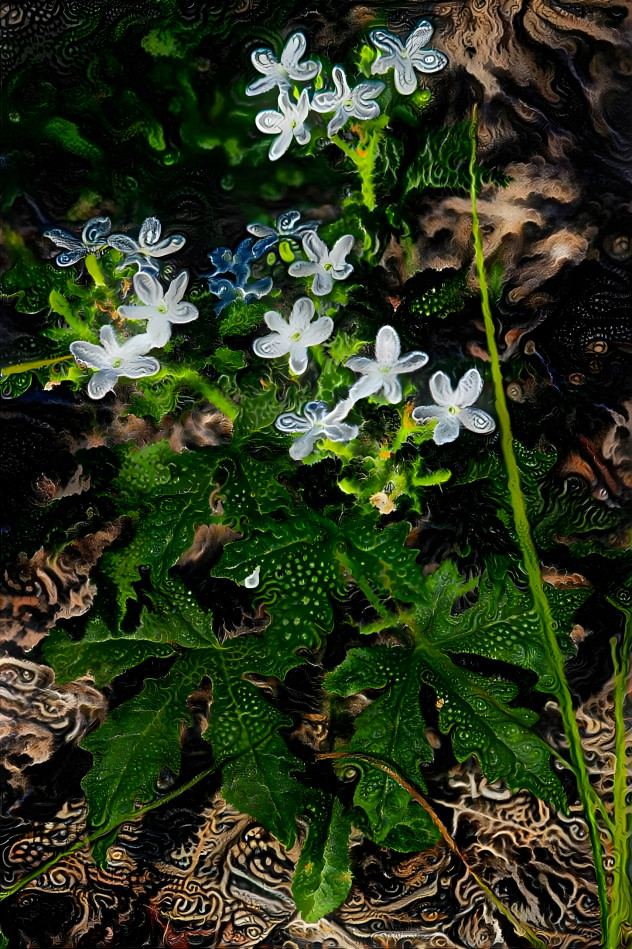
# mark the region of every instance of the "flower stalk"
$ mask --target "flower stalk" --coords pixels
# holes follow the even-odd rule
[[[601,926],[604,945],[608,945],[608,909],[607,886],[598,826],[591,798],[591,787],[570,692],[564,671],[564,660],[555,635],[554,622],[544,589],[539,560],[532,535],[513,445],[513,439],[491,309],[488,286],[486,278],[482,239],[477,210],[478,179],[476,173],[477,114],[475,107],[470,129],[471,151],[469,168],[473,234],[477,275],[481,293],[481,307],[483,315],[499,424],[501,447],[506,471],[515,527],[536,612],[548,652],[554,682],[552,688],[558,702],[576,778],[578,791],[589,833],[601,912]]]

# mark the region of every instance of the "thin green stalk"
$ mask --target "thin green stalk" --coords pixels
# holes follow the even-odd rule
[[[512,925],[518,934],[524,937],[536,949],[546,949],[545,944],[540,940],[529,926],[513,914],[511,910],[505,906],[491,889],[471,866],[442,821],[434,809],[417,788],[401,775],[395,765],[368,754],[341,752],[325,752],[316,754],[319,759],[341,760],[346,758],[366,762],[377,768],[386,774],[404,789],[423,808],[437,828],[448,847],[461,861],[469,873],[490,901]]]
[[[217,770],[218,765],[214,766],[196,776],[188,782],[163,797],[128,814],[82,838],[66,850],[60,853],[21,879],[15,884],[0,893],[0,902],[10,897],[21,890],[39,876],[55,866],[59,862],[67,857],[100,839],[105,837],[125,823],[135,820],[149,812],[171,801],[194,786]]]
[[[627,787],[627,766],[624,706],[629,665],[630,648],[632,647],[632,618],[627,614],[624,634],[621,643],[621,659],[620,663],[617,654],[617,641],[615,637],[610,640],[614,672],[615,767],[613,792],[615,825],[614,832],[614,858],[612,896],[612,907],[608,937],[607,949],[618,949],[623,943],[623,925],[632,921],[632,886],[629,874],[630,853],[629,848],[632,837],[631,814],[626,805]]]
[[[553,619],[543,585],[538,555],[533,540],[517,464],[513,448],[513,439],[493,321],[486,278],[482,240],[477,211],[476,143],[477,139],[477,117],[475,109],[470,128],[471,149],[470,164],[470,190],[472,205],[472,221],[477,274],[481,292],[481,307],[484,319],[500,432],[500,438],[512,505],[514,523],[535,608],[540,624],[554,678],[554,693],[558,701],[577,781],[578,791],[588,828],[592,851],[601,912],[601,925],[604,944],[607,944],[608,920],[607,887],[600,840],[595,813],[591,805],[591,788],[570,692],[564,673],[564,660],[555,635]]]

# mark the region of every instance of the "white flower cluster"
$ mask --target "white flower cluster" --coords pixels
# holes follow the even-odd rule
[[[303,416],[293,413],[284,413],[276,419],[276,428],[285,433],[301,433],[289,449],[291,457],[298,460],[309,455],[320,438],[346,443],[357,436],[360,427],[343,422],[354,405],[363,398],[380,395],[391,404],[399,404],[403,397],[399,375],[415,372],[426,365],[429,357],[424,352],[414,351],[401,355],[400,337],[392,326],[384,325],[378,332],[375,345],[375,359],[364,357],[351,357],[344,365],[360,375],[351,387],[347,397],[331,409],[323,402],[308,402]],[[470,369],[462,378],[454,391],[447,376],[439,370],[430,378],[430,390],[436,406],[420,406],[413,410],[412,417],[419,424],[434,418],[439,420],[433,434],[435,443],[444,444],[457,438],[461,425],[474,432],[486,434],[495,430],[495,422],[486,412],[471,407],[482,391],[483,381],[477,369]],[[274,358],[289,354],[291,371],[298,376],[307,369],[309,347],[320,344],[330,337],[334,327],[331,317],[320,317],[314,320],[314,304],[307,298],[301,298],[295,303],[288,322],[276,310],[265,313],[265,320],[272,333],[254,341],[253,348],[256,355],[265,358]]]
[[[183,301],[189,278],[187,270],[180,272],[165,291],[160,281],[151,273],[139,268],[133,279],[134,292],[140,301],[140,305],[123,305],[118,308],[118,315],[126,320],[146,322],[145,331],[119,341],[111,324],[103,325],[100,330],[100,345],[81,340],[72,342],[69,349],[78,363],[97,370],[91,377],[88,384],[88,393],[92,399],[100,399],[113,389],[120,377],[134,379],[154,375],[160,371],[160,365],[157,359],[147,355],[152,349],[161,348],[170,340],[173,324],[185,324],[198,318],[198,309],[193,305]]]
[[[339,132],[350,118],[368,120],[380,116],[380,106],[376,100],[385,88],[385,83],[378,80],[365,80],[352,87],[342,66],[337,65],[332,69],[333,90],[314,91],[311,100],[306,87],[300,93],[296,84],[313,82],[321,74],[322,64],[315,60],[304,60],[307,46],[305,35],[299,31],[289,36],[279,60],[271,48],[256,48],[251,55],[253,66],[263,76],[247,85],[246,94],[252,97],[278,88],[278,109],[261,110],[254,121],[259,131],[276,136],[269,149],[269,159],[278,160],[295,139],[301,146],[310,142],[311,130],[307,123],[310,111],[330,116],[326,133],[331,138]],[[434,73],[444,68],[448,58],[437,50],[426,48],[433,32],[432,25],[423,19],[404,42],[385,30],[371,31],[370,38],[378,53],[371,65],[371,74],[384,74],[393,69],[395,89],[402,95],[411,95],[418,88],[415,72]]]

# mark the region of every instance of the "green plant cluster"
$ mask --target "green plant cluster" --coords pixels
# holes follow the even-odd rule
[[[457,762],[475,755],[488,781],[527,791],[564,812],[568,799],[538,727],[542,696],[558,696],[559,670],[524,572],[524,546],[498,442],[464,433],[450,445],[434,444],[435,421],[417,426],[410,416],[416,392],[403,376],[404,396],[395,406],[378,394],[352,407],[348,420],[359,432],[349,443],[323,438],[301,463],[289,457],[290,438],[274,425],[280,414],[298,411],[308,399],[336,402],[356,380],[345,361],[367,350],[381,324],[398,322],[376,277],[382,253],[392,238],[407,246],[414,224],[414,198],[418,190],[503,186],[502,170],[470,169],[468,127],[430,128],[425,121],[429,87],[406,100],[388,86],[381,117],[353,123],[328,140],[291,148],[275,166],[267,158],[268,144],[254,129],[255,106],[244,95],[245,79],[236,77],[230,90],[208,71],[203,52],[214,23],[197,35],[167,22],[153,26],[139,39],[148,73],[122,94],[121,38],[90,66],[88,96],[79,92],[63,104],[46,87],[36,92],[20,122],[43,131],[47,142],[84,163],[86,183],[69,195],[65,217],[71,227],[105,205],[136,224],[154,212],[174,231],[183,222],[150,203],[159,181],[165,194],[175,175],[210,160],[218,178],[199,200],[206,209],[227,200],[245,222],[273,223],[280,200],[309,214],[314,182],[338,213],[317,231],[329,248],[347,233],[354,237],[354,276],[336,283],[324,300],[287,277],[288,262],[306,259],[298,240],[282,242],[257,264],[257,277],[272,276],[274,290],[260,301],[235,300],[218,315],[204,273],[208,251],[230,242],[219,225],[189,232],[190,297],[200,313],[196,321],[175,327],[154,375],[119,384],[122,411],[155,424],[213,404],[232,421],[232,437],[223,444],[174,450],[165,436],[140,449],[131,443],[83,452],[82,463],[94,481],[84,497],[63,499],[37,515],[36,534],[55,537],[53,521],[76,516],[75,504],[96,504],[103,518],[121,517],[125,529],[93,572],[99,593],[81,631],[59,624],[44,641],[43,656],[62,684],[90,673],[99,689],[154,656],[169,666],[118,707],[83,742],[94,763],[84,781],[96,856],[103,863],[117,827],[141,805],[160,801],[159,778],[166,767],[177,777],[180,766],[180,726],[190,720],[189,696],[206,677],[214,691],[205,733],[227,802],[250,814],[290,848],[304,819],[310,828],[293,881],[294,899],[305,920],[316,920],[346,899],[352,880],[348,841],[352,825],[380,845],[406,852],[431,846],[442,831],[405,787],[430,795],[423,776],[435,767],[429,728],[445,737]],[[69,354],[72,341],[97,344],[102,326],[128,331],[117,309],[132,297],[134,270],[114,248],[65,270],[44,259],[9,225],[10,268],[4,278],[4,294],[38,329],[3,356],[2,394],[17,397],[28,389],[84,392],[90,373]],[[575,537],[577,568],[588,558],[607,556],[596,539],[616,526],[616,514],[589,501],[581,507],[548,480],[557,455],[516,441],[512,450],[537,551],[556,561],[561,533]],[[286,359],[258,360],[251,348],[266,311],[287,309],[298,287],[335,322],[334,336],[310,352],[310,368],[303,380],[289,371]],[[330,723],[328,749],[344,757],[333,778],[319,751],[289,739],[293,713],[259,686],[264,677],[282,684],[304,665]],[[419,322],[459,320],[472,299],[461,273],[408,303]],[[571,631],[588,591],[544,587],[559,663],[575,655]],[[205,595],[180,565],[201,527],[235,532],[204,570]],[[461,534],[437,561],[422,555],[412,529],[437,514],[461,521]],[[221,637],[217,615],[226,596],[266,621],[257,632]],[[109,136],[128,147],[148,176],[111,174]],[[362,39],[351,56],[369,76],[370,51]],[[347,699],[361,692],[373,700],[354,718]],[[15,168],[7,208],[27,189]],[[448,357],[444,368],[456,376],[470,367],[462,358]],[[170,279],[178,269],[170,261],[160,274]]]

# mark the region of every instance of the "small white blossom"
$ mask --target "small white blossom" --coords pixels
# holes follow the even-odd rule
[[[330,317],[320,317],[313,321],[315,309],[314,304],[309,298],[303,297],[295,302],[288,323],[277,311],[269,311],[264,315],[264,319],[272,333],[253,342],[253,350],[256,355],[265,358],[275,358],[289,353],[289,363],[291,371],[297,375],[303,374],[308,365],[308,348],[322,343],[332,334],[334,323]]]
[[[322,66],[319,62],[312,61],[300,62],[305,53],[307,44],[304,34],[299,31],[289,37],[281,54],[280,63],[272,49],[266,48],[259,48],[254,50],[251,56],[252,62],[257,71],[263,74],[263,78],[253,81],[245,90],[247,95],[252,96],[266,92],[278,86],[280,91],[292,89],[292,81],[306,82],[313,79],[320,73]]]
[[[294,413],[286,413],[276,418],[275,426],[285,434],[302,433],[292,444],[289,453],[293,459],[300,460],[311,454],[317,441],[323,439],[339,442],[347,442],[356,437],[358,433],[358,426],[342,422],[354,404],[348,399],[341,402],[330,411],[326,403],[321,401],[307,403],[304,409],[304,417]]]
[[[309,99],[307,91],[303,91],[297,102],[292,102],[287,91],[283,90],[279,95],[278,104],[280,111],[272,110],[264,110],[258,113],[255,119],[255,123],[258,129],[267,134],[273,134],[277,136],[271,144],[268,154],[270,160],[277,160],[284,154],[294,139],[301,145],[307,144],[310,139],[310,132],[304,124],[309,112]]]
[[[313,230],[303,236],[302,243],[304,251],[310,259],[309,261],[297,261],[291,264],[288,270],[289,274],[296,277],[314,275],[314,280],[312,284],[312,292],[318,296],[323,296],[331,292],[334,280],[342,280],[347,278],[353,270],[353,266],[344,260],[350,252],[356,239],[351,234],[345,235],[338,240],[330,251],[325,243]]]
[[[328,124],[327,133],[330,138],[342,128],[349,118],[368,119],[376,118],[380,113],[380,106],[375,100],[386,86],[383,82],[371,80],[360,83],[352,89],[349,87],[344,69],[339,66],[334,66],[332,74],[336,91],[326,91],[315,94],[312,100],[312,108],[319,113],[335,112]]]
[[[434,49],[422,49],[429,41],[433,32],[433,26],[427,21],[421,20],[403,44],[399,38],[384,30],[371,31],[370,38],[379,51],[377,59],[371,65],[372,74],[385,74],[391,67],[394,71],[394,80],[397,91],[403,95],[411,95],[416,89],[418,84],[415,70],[424,73],[434,73],[444,68],[448,61],[446,55]]]
[[[480,409],[471,407],[481,393],[484,381],[476,368],[466,371],[454,390],[447,375],[441,371],[434,373],[429,382],[431,394],[437,404],[433,406],[417,406],[411,414],[415,422],[422,423],[431,419],[439,419],[433,434],[433,440],[439,445],[454,441],[458,437],[461,425],[473,432],[487,434],[495,430],[496,424],[492,417]]]
[[[423,367],[428,361],[427,353],[415,350],[400,357],[401,350],[399,337],[393,327],[387,325],[381,327],[377,335],[375,349],[375,361],[365,357],[353,357],[344,364],[349,368],[362,374],[362,378],[358,379],[349,391],[349,399],[353,401],[383,392],[384,398],[393,405],[402,401],[402,389],[398,378],[399,374],[413,372]]]
[[[100,399],[113,389],[120,376],[131,378],[139,378],[153,375],[160,370],[160,365],[156,359],[145,355],[152,347],[152,342],[147,334],[136,335],[119,344],[111,325],[104,325],[100,331],[101,346],[83,341],[75,341],[70,344],[70,351],[78,362],[98,370],[90,379],[88,385],[88,393],[92,399]]]
[[[170,284],[168,291],[164,291],[159,281],[152,275],[141,271],[133,277],[134,291],[144,305],[123,305],[118,308],[119,314],[126,319],[141,320],[148,320],[147,333],[153,347],[163,347],[171,337],[171,324],[188,323],[198,318],[198,309],[188,302],[181,302],[188,283],[188,271],[182,271]]]
[[[158,265],[152,258],[165,256],[182,248],[186,241],[185,237],[177,234],[160,240],[161,230],[161,224],[157,217],[148,217],[141,226],[138,241],[125,234],[113,234],[108,239],[108,245],[125,254],[126,258],[119,270],[131,264],[137,264],[139,272],[143,270],[157,275],[159,271]]]
[[[107,248],[111,224],[110,217],[95,217],[88,220],[82,229],[81,238],[60,228],[54,228],[44,231],[44,236],[50,239],[59,249],[56,253],[55,261],[58,266],[65,267],[75,264],[90,254],[100,257]]]

